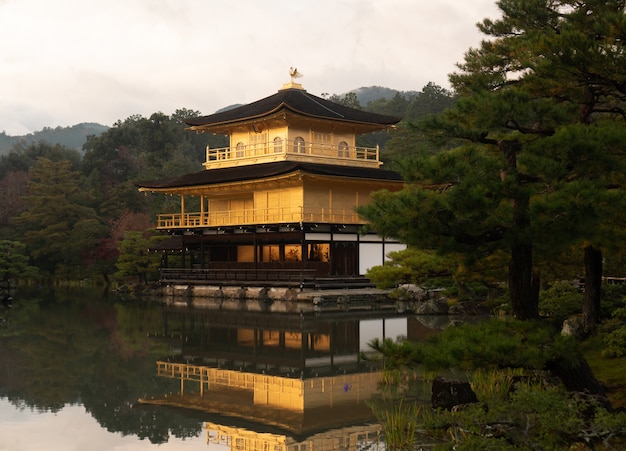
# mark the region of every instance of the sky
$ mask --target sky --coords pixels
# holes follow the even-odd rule
[[[475,25],[484,18],[499,18],[495,0],[90,0],[0,0],[0,131],[13,136],[26,134],[46,127],[69,126],[83,122],[95,122],[109,126],[132,115],[149,116],[156,112],[171,114],[184,107],[208,115],[228,105],[252,102],[273,94],[290,80],[289,67],[296,67],[303,77],[297,80],[311,94],[343,94],[358,87],[380,86],[406,91],[420,91],[429,81],[448,89],[448,78],[469,49],[477,47],[483,38]]]
[[[185,440],[170,436],[167,443],[156,445],[146,440],[141,440],[134,434],[124,435],[118,432],[109,432],[103,427],[80,405],[67,405],[58,412],[35,412],[28,408],[18,410],[5,399],[0,398],[0,451],[176,451],[229,451],[230,447],[219,444],[206,445],[206,431],[201,431],[199,436],[189,438]]]

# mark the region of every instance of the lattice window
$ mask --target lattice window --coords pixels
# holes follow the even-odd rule
[[[283,142],[282,138],[278,137],[275,137],[273,141],[274,145],[274,149],[273,149],[275,153],[282,153],[283,143]]]
[[[338,145],[338,156],[341,157],[348,157],[349,155],[349,146],[347,142],[343,141],[341,141]]]
[[[238,142],[236,146],[236,156],[237,158],[241,158],[244,157],[245,153],[244,147],[245,149],[245,147],[243,142]]]
[[[294,152],[299,153],[305,153],[306,149],[305,148],[305,139],[299,136],[294,139]]]

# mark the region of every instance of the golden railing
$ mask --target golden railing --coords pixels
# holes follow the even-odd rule
[[[185,363],[157,361],[157,376],[180,380],[181,384],[180,395],[184,394],[186,381],[193,385],[198,382],[198,390],[193,391],[203,396],[205,391],[217,388],[236,389],[254,392],[254,403],[293,409],[302,411],[304,407],[311,408],[337,405],[345,403],[360,403],[366,401],[377,391],[381,378],[381,373],[375,372],[348,374],[301,379],[232,370]]]
[[[233,211],[201,212],[162,214],[158,215],[157,222],[157,229],[233,226],[271,224],[284,224],[305,222],[310,223],[359,224],[365,223],[353,209],[314,208],[292,207],[272,207],[274,208],[250,209]]]
[[[245,373],[238,371],[226,370],[204,366],[193,365],[184,363],[175,363],[171,362],[157,361],[157,376],[196,382],[200,383],[200,388],[215,386],[250,390],[254,390],[255,380],[255,374],[249,373]]]
[[[279,155],[298,155],[326,159],[330,158],[351,161],[366,161],[375,163],[379,162],[379,147],[373,148],[349,146],[344,144],[334,144],[310,142],[301,142],[290,140],[277,141],[244,145],[243,144],[232,147],[214,148],[206,147],[206,159],[205,166],[229,160],[259,159]]]

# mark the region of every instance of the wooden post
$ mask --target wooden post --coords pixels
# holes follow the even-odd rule
[[[200,210],[201,218],[200,225],[208,225],[206,224],[205,215],[205,199],[204,195],[201,195],[200,198]]]
[[[204,394],[204,382],[203,378],[205,369],[201,367],[200,370],[200,397],[203,398]]]
[[[187,222],[185,218],[185,196],[183,195],[181,195],[181,226],[188,226]]]

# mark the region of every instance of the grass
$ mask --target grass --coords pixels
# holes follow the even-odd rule
[[[480,368],[473,371],[469,376],[471,388],[477,395],[479,399],[492,399],[497,398],[503,400],[510,394],[517,376],[523,376],[526,371],[519,369],[485,370]]]
[[[413,448],[415,441],[418,427],[419,415],[422,406],[412,403],[405,404],[402,399],[398,403],[382,413],[382,423],[385,436],[385,442],[389,450],[408,450]]]
[[[607,388],[609,399],[614,409],[626,408],[626,357],[618,358],[606,358],[601,355],[605,345],[600,337],[594,337],[583,343],[583,351],[586,358],[595,375]]]

